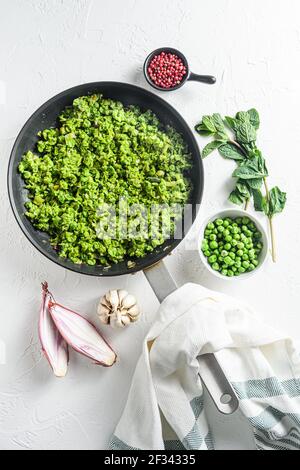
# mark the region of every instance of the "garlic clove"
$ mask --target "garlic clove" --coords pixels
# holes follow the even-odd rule
[[[97,311],[99,316],[102,315],[107,315],[107,317],[110,313],[110,308],[107,306],[101,303],[98,306],[98,307]]]
[[[122,316],[119,314],[113,314],[111,318],[111,326],[114,328],[122,328],[123,326],[122,320]]]
[[[134,305],[127,310],[127,314],[131,317],[134,318],[139,316],[140,312],[139,308],[136,303],[135,305]]]
[[[119,303],[119,299],[117,290],[110,290],[106,296],[106,298],[113,308],[114,309],[116,309],[118,307]]]
[[[130,294],[129,294],[123,299],[122,303],[122,307],[127,309],[135,305],[136,304],[136,300],[134,296]]]
[[[134,323],[134,322],[138,321],[139,317],[139,315],[135,316],[131,316],[127,318],[130,318],[130,322]]]
[[[127,326],[129,325],[131,321],[129,317],[127,316],[129,315],[122,315],[121,319],[122,325],[123,326]]]
[[[110,309],[110,304],[108,300],[107,301],[106,296],[103,296],[100,300],[100,304],[103,304],[101,305],[108,307],[106,308]]]
[[[100,314],[99,317],[100,321],[104,324],[108,324],[110,320],[110,317],[105,314]]]
[[[128,294],[128,292],[127,291],[123,289],[119,289],[118,292],[119,302],[121,305],[123,300]]]

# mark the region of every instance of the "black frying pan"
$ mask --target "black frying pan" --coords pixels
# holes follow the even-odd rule
[[[113,276],[127,274],[143,270],[159,301],[163,299],[177,288],[176,284],[163,263],[158,263],[181,242],[177,239],[167,240],[163,245],[142,259],[136,259],[134,267],[128,268],[126,261],[113,265],[108,269],[101,265],[93,266],[73,264],[69,259],[60,258],[49,242],[49,237],[46,233],[36,230],[24,214],[25,210],[24,204],[27,199],[26,191],[23,180],[18,172],[18,165],[24,153],[29,150],[35,151],[38,132],[43,129],[56,126],[57,117],[66,106],[71,105],[74,99],[87,94],[100,93],[109,98],[119,100],[125,105],[136,105],[145,110],[151,109],[164,125],[171,125],[182,135],[192,156],[193,166],[190,175],[193,185],[191,200],[194,210],[193,219],[190,223],[194,220],[202,197],[204,179],[201,157],[197,144],[191,130],[177,111],[165,101],[151,92],[129,84],[114,82],[95,82],[74,87],[55,96],[42,105],[29,119],[20,132],[16,140],[11,153],[8,170],[8,189],[11,206],[17,221],[23,232],[32,244],[46,257],[63,267],[79,273],[97,276]],[[222,413],[231,414],[238,408],[238,400],[234,391],[225,376],[213,354],[198,356],[202,381],[206,386],[216,406]],[[223,402],[222,397],[229,397],[230,401]],[[186,232],[190,227],[186,225]]]
[[[26,217],[24,204],[27,198],[23,180],[18,172],[18,165],[24,153],[29,150],[35,151],[38,132],[43,129],[56,126],[58,116],[65,107],[72,104],[73,100],[80,96],[96,93],[101,93],[105,97],[121,101],[125,105],[137,105],[143,110],[152,110],[164,125],[171,125],[182,135],[192,156],[193,167],[190,173],[193,184],[193,189],[190,201],[193,205],[195,218],[198,205],[201,201],[203,189],[203,168],[198,147],[192,132],[184,120],[176,110],[161,98],[146,90],[129,84],[117,82],[95,82],[77,86],[62,92],[49,100],[38,109],[28,120],[20,132],[13,147],[10,158],[8,172],[8,189],[11,206],[19,226],[30,242],[45,256],[59,265],[70,270],[80,273],[97,276],[113,276],[131,273],[144,269],[158,262],[175,248],[181,241],[177,239],[169,240],[142,259],[136,259],[133,267],[129,268],[126,261],[113,265],[108,269],[101,265],[89,266],[84,264],[80,265],[74,264],[69,259],[60,258],[49,242],[49,236],[45,233],[35,229]],[[191,227],[185,227],[187,231]]]

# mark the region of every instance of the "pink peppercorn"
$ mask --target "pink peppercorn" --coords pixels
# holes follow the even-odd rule
[[[147,71],[150,78],[156,86],[167,89],[172,88],[180,84],[187,72],[186,67],[182,59],[175,54],[163,52],[162,51],[159,55],[155,55],[152,59],[148,67]]]

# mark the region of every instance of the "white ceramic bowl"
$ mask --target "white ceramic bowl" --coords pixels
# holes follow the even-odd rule
[[[229,281],[236,280],[241,280],[246,279],[255,274],[262,267],[266,260],[269,250],[269,246],[268,237],[266,231],[257,218],[251,214],[243,210],[237,209],[228,209],[219,212],[207,218],[201,227],[199,236],[198,245],[198,249],[201,260],[204,265],[208,270],[211,273],[216,277]],[[221,273],[212,269],[207,260],[201,249],[202,242],[204,238],[204,232],[206,227],[209,222],[213,222],[218,218],[225,218],[228,217],[232,218],[243,217],[247,217],[254,222],[257,228],[262,234],[262,239],[263,247],[258,259],[259,263],[257,267],[252,271],[247,272],[239,275],[230,277],[222,275]]]

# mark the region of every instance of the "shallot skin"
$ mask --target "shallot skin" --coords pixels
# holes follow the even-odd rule
[[[64,377],[67,372],[69,359],[68,346],[66,342],[57,329],[49,312],[49,306],[52,297],[50,292],[48,290],[48,285],[46,281],[42,285],[42,301],[40,309],[38,333],[39,331],[39,337],[43,352],[51,367],[55,376],[58,377]]]
[[[93,360],[96,365],[101,365],[105,367],[110,367],[116,362],[117,356],[111,347],[92,323],[80,314],[55,302],[51,301],[49,303],[49,309],[52,319],[61,335],[68,344],[77,352]]]

